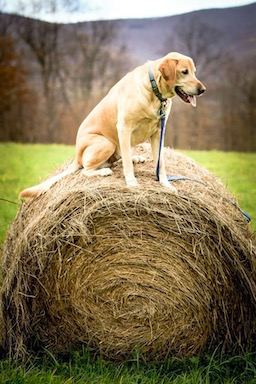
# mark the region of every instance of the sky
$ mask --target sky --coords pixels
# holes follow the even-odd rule
[[[24,9],[28,10],[22,14],[51,21],[62,22],[72,22],[94,20],[116,19],[131,18],[138,18],[159,17],[170,16],[185,13],[197,10],[212,8],[224,8],[244,5],[253,3],[253,0],[249,1],[244,0],[72,0],[80,2],[79,10],[71,11],[58,10],[56,13],[45,13],[44,11],[39,14],[34,11],[29,11],[29,7],[31,6],[31,0],[21,0],[25,5]],[[2,8],[6,12],[13,12],[17,13],[17,5],[20,0],[8,0]],[[0,0],[0,6],[2,0]]]

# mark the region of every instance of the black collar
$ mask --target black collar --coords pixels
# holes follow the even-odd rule
[[[153,92],[154,92],[157,97],[161,102],[162,103],[167,101],[167,99],[163,97],[159,90],[153,75],[152,68],[149,68],[149,76]]]

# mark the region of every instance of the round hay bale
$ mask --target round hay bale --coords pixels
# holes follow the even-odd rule
[[[27,352],[45,347],[56,353],[78,348],[83,344],[89,345],[92,350],[112,359],[126,358],[132,355],[137,348],[144,359],[162,360],[173,354],[190,356],[204,350],[211,350],[220,344],[224,348],[237,346],[244,348],[249,346],[255,333],[256,296],[256,253],[255,242],[241,211],[226,199],[231,199],[222,183],[186,156],[165,148],[168,174],[187,176],[199,182],[184,180],[175,182],[178,192],[177,196],[160,186],[154,176],[154,166],[146,146],[140,146],[136,152],[146,156],[149,162],[134,166],[141,188],[131,190],[125,184],[120,163],[114,170],[114,175],[108,178],[85,178],[80,171],[61,180],[42,196],[23,203],[7,235],[3,250],[4,262],[4,280],[2,288],[2,309],[4,326],[3,347],[6,353],[12,356],[23,356]]]

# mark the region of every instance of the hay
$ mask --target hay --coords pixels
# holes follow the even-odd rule
[[[114,170],[114,177],[86,179],[79,171],[57,183],[49,192],[33,200],[23,203],[8,233],[4,248],[4,282],[2,288],[2,308],[4,324],[3,349],[11,356],[22,356],[26,353],[45,347],[56,353],[78,348],[83,344],[89,345],[92,350],[113,359],[131,357],[137,347],[144,358],[162,360],[172,354],[190,356],[204,350],[211,350],[220,344],[223,349],[237,345],[243,348],[250,346],[255,329],[256,303],[255,254],[255,243],[242,213],[227,201],[228,194],[224,186],[207,171],[185,156],[167,149],[165,153],[168,173],[192,177],[206,184],[189,181],[176,181],[178,195],[172,194],[158,184],[154,177],[154,167],[152,161],[135,167],[141,189],[131,190],[125,186],[120,163]],[[147,147],[140,146],[136,152],[143,153]]]

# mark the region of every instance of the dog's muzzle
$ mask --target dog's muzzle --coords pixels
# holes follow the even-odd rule
[[[196,107],[196,97],[194,96],[199,96],[203,94],[205,91],[206,89],[201,83],[199,87],[198,85],[197,91],[195,94],[191,95],[186,93],[181,87],[177,86],[175,87],[175,91],[177,95],[181,98],[182,101],[186,103],[190,103],[193,107]]]

